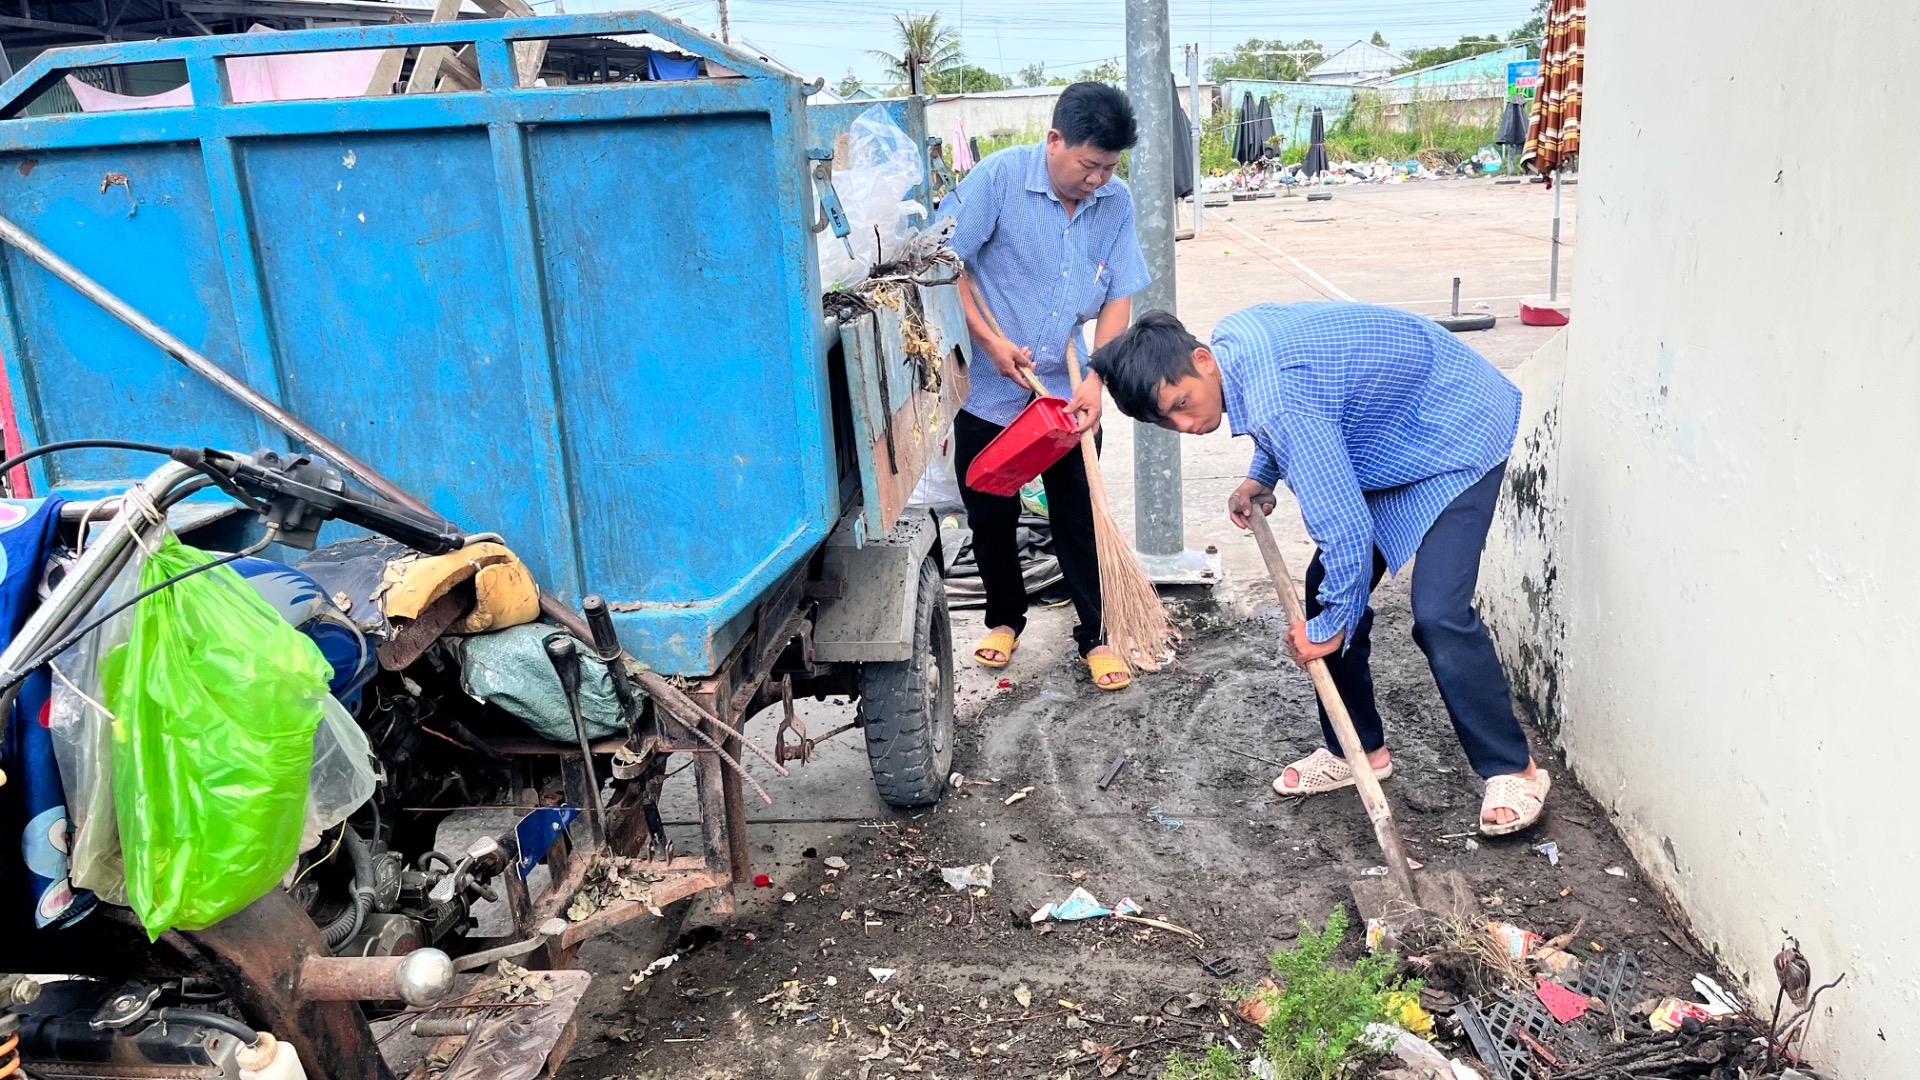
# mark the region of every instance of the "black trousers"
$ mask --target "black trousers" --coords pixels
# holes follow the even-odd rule
[[[973,460],[1003,428],[963,410],[956,417],[954,429],[954,463],[973,535],[973,548],[987,601],[984,620],[987,627],[1008,626],[1018,635],[1025,629],[1028,602],[1015,539],[1022,508],[1018,496],[992,496],[965,486],[964,479]],[[1055,553],[1080,622],[1073,633],[1081,656],[1103,643],[1101,594],[1091,499],[1082,452],[1071,452],[1043,473]]]
[[[1410,588],[1414,640],[1426,655],[1455,731],[1475,771],[1483,778],[1523,772],[1531,759],[1527,740],[1512,708],[1509,684],[1487,630],[1473,605],[1481,556],[1505,470],[1504,462],[1455,498],[1430,527],[1417,551]],[[1369,664],[1373,610],[1366,608],[1344,651],[1326,657],[1327,665],[1365,750],[1371,752],[1384,746],[1384,732]],[[1306,611],[1310,619],[1322,609],[1317,596],[1325,569],[1317,549],[1305,575]],[[1337,756],[1344,756],[1323,708],[1320,717],[1327,748]],[[1370,587],[1376,586],[1386,570],[1386,560],[1376,551]]]

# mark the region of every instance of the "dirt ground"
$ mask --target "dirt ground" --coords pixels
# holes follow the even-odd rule
[[[1115,695],[1097,691],[1071,656],[1069,612],[1037,611],[1012,666],[993,674],[963,661],[980,629],[977,613],[955,613],[962,677],[956,771],[991,783],[966,785],[933,810],[895,815],[874,798],[861,745],[843,736],[789,780],[765,777],[777,805],[752,809],[755,870],[771,876],[771,888],[741,889],[735,914],[691,913],[677,928],[646,921],[589,944],[581,961],[598,975],[581,1012],[582,1035],[561,1075],[580,1080],[623,1078],[1055,1077],[1099,1075],[1103,1047],[1121,1055],[1125,1075],[1157,1076],[1169,1050],[1230,1036],[1249,1046],[1258,1034],[1237,1020],[1223,1022],[1218,990],[1258,979],[1270,953],[1350,899],[1348,883],[1381,862],[1368,819],[1351,792],[1302,801],[1276,799],[1268,785],[1282,763],[1318,744],[1311,683],[1277,653],[1282,618],[1251,541],[1224,521],[1223,496],[1243,475],[1250,447],[1222,433],[1184,441],[1188,545],[1219,547],[1227,579],[1209,594],[1176,603],[1188,636],[1177,665]],[[1512,319],[1519,295],[1545,291],[1548,196],[1537,187],[1470,182],[1340,190],[1331,204],[1279,199],[1209,211],[1206,230],[1178,248],[1180,309],[1197,333],[1246,303],[1348,297],[1438,313],[1454,275],[1465,278],[1465,303],[1502,316],[1498,329],[1467,339],[1501,367],[1511,369],[1551,335]],[[1706,963],[1642,878],[1599,807],[1535,733],[1536,756],[1556,779],[1544,823],[1522,836],[1493,841],[1473,836],[1480,789],[1457,744],[1422,656],[1411,641],[1404,575],[1376,592],[1375,675],[1398,771],[1386,788],[1421,874],[1461,870],[1485,911],[1549,936],[1579,928],[1578,950],[1635,950],[1649,974],[1649,993],[1680,992]],[[1122,897],[1203,939],[1108,918],[1033,926],[1027,916],[1081,886],[1108,905]],[[1116,517],[1131,522],[1130,424],[1109,422],[1105,470]],[[993,861],[994,885],[982,894],[949,890],[939,868]],[[1311,547],[1285,500],[1273,520],[1297,574]],[[662,810],[690,839],[691,795],[675,781]],[[810,702],[802,716],[819,731],[844,723],[846,705]],[[682,954],[672,967],[630,990],[631,976],[669,950]],[[1559,846],[1557,867],[1534,848],[1550,839]],[[1097,784],[1120,759],[1126,762],[1107,790]],[[1349,930],[1348,955],[1360,950],[1359,927]]]

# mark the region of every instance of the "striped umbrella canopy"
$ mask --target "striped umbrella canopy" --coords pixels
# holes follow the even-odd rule
[[[1521,164],[1544,175],[1555,172],[1577,157],[1579,151],[1586,10],[1586,0],[1551,0],[1541,58],[1540,81]]]

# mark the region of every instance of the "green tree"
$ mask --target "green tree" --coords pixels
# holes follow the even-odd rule
[[[1512,41],[1490,34],[1483,37],[1471,35],[1462,36],[1456,44],[1412,50],[1406,54],[1407,64],[1395,70],[1403,72],[1422,69],[1479,55],[1507,47]]]
[[[1048,81],[1044,64],[1035,62],[1021,69],[1020,73],[1021,85],[1028,87],[1035,87],[1047,85]]]
[[[900,86],[911,88],[917,81],[923,89],[934,76],[963,64],[963,50],[957,34],[951,27],[942,26],[938,13],[926,14],[894,15],[899,51],[869,50],[870,54],[898,74]]]
[[[1254,38],[1236,46],[1231,56],[1209,60],[1207,73],[1210,81],[1219,82],[1230,79],[1242,79],[1272,81],[1302,81],[1310,70],[1325,59],[1325,52],[1320,43],[1310,40],[1287,42],[1279,39],[1265,40]]]
[[[1011,80],[974,65],[960,65],[934,74],[927,79],[926,86],[929,92],[943,94],[988,92],[1009,89],[1013,86]]]
[[[1073,81],[1063,76],[1055,76],[1048,79],[1046,83],[1047,86],[1066,86],[1071,85]]]
[[[1102,82],[1116,86],[1122,86],[1124,79],[1124,71],[1117,58],[1108,58],[1093,68],[1081,70],[1074,82]]]
[[[850,68],[847,73],[835,88],[837,93],[843,98],[850,98],[864,88],[864,83]]]
[[[1380,31],[1375,30],[1369,43],[1374,46],[1385,49],[1391,47]]]
[[[1508,40],[1533,42],[1543,37],[1545,32],[1545,18],[1549,9],[1550,0],[1536,0],[1532,18],[1508,34]]]

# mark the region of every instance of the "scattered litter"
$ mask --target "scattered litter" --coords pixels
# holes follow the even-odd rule
[[[1692,986],[1704,999],[1707,1010],[1715,1016],[1731,1016],[1745,1011],[1738,999],[1724,989],[1709,976],[1700,973],[1692,981]]]
[[[1249,1072],[1259,1080],[1275,1080],[1276,1074],[1274,1067],[1264,1056],[1256,1055],[1248,1065]]]
[[[1280,986],[1270,977],[1263,977],[1241,1000],[1235,1011],[1240,1018],[1250,1024],[1257,1026],[1263,1025],[1272,1014],[1274,999],[1281,993]]]
[[[1656,1031],[1671,1032],[1679,1030],[1686,1019],[1691,1018],[1704,1023],[1714,1017],[1705,1007],[1673,997],[1669,997],[1662,1000],[1649,1016],[1649,1023]]]
[[[797,895],[793,892],[788,892],[782,895],[782,902],[790,904],[797,902]]]
[[[1377,952],[1385,944],[1388,932],[1386,920],[1376,917],[1367,919],[1365,938],[1367,947],[1370,952]]]
[[[1136,915],[1142,910],[1128,898],[1123,898],[1110,909],[1102,905],[1095,896],[1082,887],[1076,887],[1065,901],[1044,905],[1030,917],[1030,922],[1037,924],[1048,920],[1075,921],[1114,915]]]
[[[1434,1030],[1434,1016],[1422,1005],[1419,994],[1403,991],[1393,991],[1386,996],[1386,1012],[1389,1019],[1402,1028],[1424,1039],[1431,1038]]]
[[[1577,972],[1581,962],[1578,956],[1563,949],[1548,945],[1542,945],[1535,950],[1532,959],[1553,976],[1563,980]]]
[[[756,888],[769,888],[773,884],[770,875],[762,873],[754,876],[753,883]]]
[[[1604,872],[1608,875],[1621,878],[1624,878],[1628,876],[1625,869],[1618,866],[1606,868]]]
[[[1123,754],[1116,757],[1108,770],[1097,785],[1100,790],[1106,790],[1113,782],[1127,762],[1127,757]]]
[[[1534,846],[1534,850],[1546,856],[1552,866],[1558,866],[1560,852],[1556,841],[1548,841]]]
[[[1195,959],[1207,973],[1214,978],[1225,979],[1230,978],[1238,973],[1238,967],[1231,959],[1223,955],[1209,959],[1196,955]]]
[[[1016,791],[1005,799],[1003,804],[1009,806],[1017,802],[1024,800],[1031,792],[1035,790],[1035,786],[1030,785]]]
[[[875,979],[877,983],[884,984],[890,981],[897,973],[897,969],[887,968],[869,967],[868,972]]]
[[[945,867],[940,870],[942,878],[952,891],[963,892],[970,888],[991,888],[994,880],[993,861],[985,863],[956,867]]]
[[[1030,989],[1024,984],[1019,984],[1014,991],[1014,997],[1020,1007],[1024,1009],[1030,1007],[1032,1003],[1032,994]]]
[[[1374,877],[1385,877],[1388,873],[1388,868],[1382,865],[1365,868],[1362,872],[1363,876]],[[1409,870],[1418,870],[1423,868],[1424,863],[1409,857],[1406,859]]]
[[[1454,1059],[1450,1062],[1451,1072],[1454,1080],[1484,1080],[1480,1073],[1458,1059]]]
[[[659,958],[640,971],[630,974],[623,990],[631,991],[637,988],[648,978],[665,970],[673,965],[680,957],[680,953],[670,953]]]
[[[1184,827],[1184,820],[1166,817],[1161,806],[1150,807],[1149,813],[1152,819],[1163,827],[1169,829],[1179,829]]]
[[[997,688],[1011,688],[1013,684],[1010,679],[1000,679],[997,683]]]
[[[1504,950],[1510,959],[1518,961],[1527,959],[1543,941],[1540,936],[1515,925],[1503,922],[1491,922],[1487,928],[1500,948]]]
[[[1374,1023],[1365,1028],[1365,1041],[1382,1053],[1390,1053],[1422,1075],[1431,1075],[1437,1070],[1444,1074],[1450,1067],[1449,1059],[1421,1037],[1394,1025]]]
[[[960,771],[955,771],[950,774],[949,781],[949,785],[956,790],[962,788],[966,782],[966,779]]]
[[[830,869],[843,871],[849,868],[849,863],[843,857],[837,856],[830,856],[823,860],[823,865]]]
[[[1559,984],[1546,979],[1540,979],[1537,984],[1536,994],[1541,1002],[1559,1023],[1566,1024],[1585,1015],[1591,1003],[1589,998],[1574,992]]]
[[[1468,837],[1464,842],[1464,849],[1470,852],[1479,850],[1480,845],[1476,840]]]

